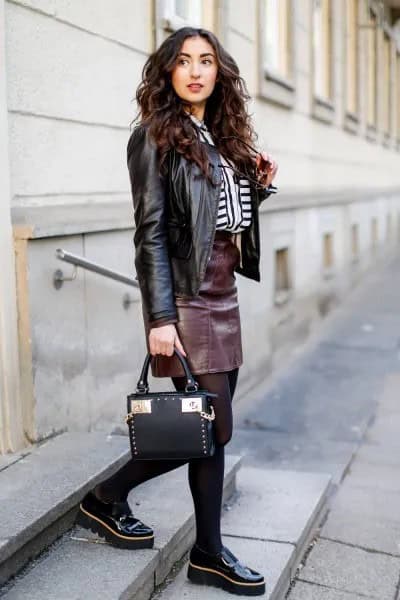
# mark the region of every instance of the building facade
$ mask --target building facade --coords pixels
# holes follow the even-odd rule
[[[400,2],[355,0],[125,0],[65,3],[61,0],[0,0],[0,163],[1,167],[0,240],[0,452],[10,451],[69,429],[124,430],[125,395],[134,389],[145,354],[139,290],[57,260],[56,249],[62,249],[133,277],[133,220],[125,148],[136,111],[134,96],[146,58],[172,30],[189,23],[213,30],[238,63],[252,98],[249,108],[259,135],[259,146],[272,154],[280,165],[276,183],[281,191],[263,204],[261,211],[262,279],[260,283],[238,277],[245,361],[240,373],[237,395],[243,394],[285,358],[288,346],[305,337],[312,326],[368,271],[398,251],[400,235]],[[160,379],[152,387],[166,387]]]

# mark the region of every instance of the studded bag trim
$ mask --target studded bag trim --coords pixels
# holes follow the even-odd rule
[[[133,459],[186,459],[213,456],[215,449],[215,431],[214,427],[215,413],[211,401],[218,396],[206,390],[198,388],[198,384],[195,380],[183,355],[175,349],[177,355],[184,369],[186,378],[186,385],[184,391],[149,392],[148,379],[148,371],[152,356],[149,352],[146,356],[140,377],[135,392],[127,396],[127,413],[126,420],[128,427],[131,450]]]

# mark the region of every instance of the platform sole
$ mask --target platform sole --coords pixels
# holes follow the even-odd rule
[[[90,513],[80,505],[76,521],[76,523],[98,535],[114,546],[124,549],[141,549],[152,548],[154,544],[154,535],[146,536],[139,536],[134,538],[114,532],[110,526],[104,522],[98,517]]]
[[[256,596],[265,594],[265,581],[258,583],[244,583],[238,582],[215,570],[209,568],[197,566],[190,562],[189,563],[187,574],[189,580],[193,583],[201,585],[207,585],[217,587],[236,595]]]

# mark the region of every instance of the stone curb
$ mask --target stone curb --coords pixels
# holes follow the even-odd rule
[[[108,436],[103,433],[65,433],[33,449],[30,453],[0,472],[0,498],[2,506],[2,517],[0,525],[0,586],[68,529],[74,522],[77,506],[82,498],[96,483],[122,466],[131,456],[126,436]]]
[[[30,565],[0,591],[0,595],[9,600],[30,596],[30,600],[78,599],[84,589],[86,598],[98,598],[148,600],[157,585],[163,581],[176,561],[180,560],[194,542],[195,534],[195,522],[192,502],[187,481],[186,464],[171,472],[148,481],[134,489],[129,498],[133,511],[153,526],[156,534],[154,548],[149,550],[126,551],[115,548],[108,544],[100,543],[97,537],[78,527],[67,533]],[[236,475],[241,465],[242,456],[225,455],[224,501],[226,501],[236,488]],[[171,512],[169,521],[165,518],[171,506],[177,506],[176,512]]]

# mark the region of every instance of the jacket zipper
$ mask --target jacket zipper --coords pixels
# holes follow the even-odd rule
[[[219,192],[218,191],[218,195],[216,205],[216,210],[214,211],[213,220],[213,225],[212,230],[213,232],[210,240],[206,258],[205,262],[205,266],[201,273],[199,278],[200,280],[198,285],[198,289],[200,289],[201,284],[203,280],[204,276],[212,250],[216,231],[216,225],[218,214],[218,208]],[[220,186],[219,189],[220,191]]]

